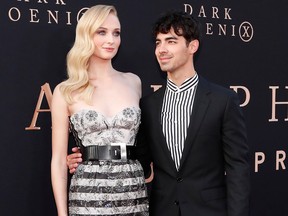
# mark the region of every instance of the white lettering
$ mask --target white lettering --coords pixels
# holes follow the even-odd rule
[[[193,9],[191,5],[189,4],[184,4],[184,11],[189,14],[192,15],[193,11]]]
[[[150,85],[151,89],[152,88],[154,92],[161,88],[163,86],[161,85]]]
[[[90,8],[85,7],[87,8],[83,8],[78,12],[77,17],[77,23],[81,17],[85,12],[85,11],[89,9]]]
[[[212,18],[215,18],[219,19],[218,12],[218,8],[216,7],[212,7],[212,12],[213,10],[212,14]]]
[[[39,23],[40,20],[35,18],[37,18],[37,14],[40,12],[36,9],[30,9],[30,19],[31,17],[30,22],[33,23]]]
[[[224,8],[225,12],[224,20],[225,19],[226,20],[227,19],[232,20],[232,19],[229,13],[231,10],[231,8]]]
[[[286,160],[286,155],[285,151],[281,150],[277,151],[276,152],[276,170],[279,170],[280,164],[281,166],[281,167],[284,171],[286,168],[286,167],[284,163],[285,158]]]
[[[213,24],[211,23],[206,23],[206,28],[207,26],[206,30],[206,34],[209,35],[213,35],[213,31],[212,30]]]
[[[55,13],[55,15],[53,15],[53,14],[50,10],[46,11],[48,12],[48,19],[49,21],[47,22],[51,24],[52,22],[51,21],[51,17],[55,22],[56,23],[58,24],[58,11],[54,11]]]
[[[205,17],[206,18],[205,10],[203,6],[201,6],[199,12],[198,17]]]
[[[56,4],[60,4],[61,1],[61,5],[66,5],[66,3],[62,0],[57,0],[56,3]]]
[[[231,25],[232,29],[232,33],[231,36],[235,36],[235,25]]]
[[[19,9],[15,7],[12,7],[8,12],[8,16],[10,19],[11,20],[15,22],[19,20],[21,16],[21,13]],[[12,16],[12,13],[13,11],[16,12],[15,17]]]
[[[272,91],[272,111],[271,115],[272,115],[270,119],[267,121],[272,122],[276,122],[279,120],[276,117],[276,105],[288,105],[288,101],[279,101],[281,102],[276,101],[276,90],[279,89],[279,86],[269,86],[269,87]],[[284,119],[284,121],[288,121],[288,110],[287,112],[287,118]],[[285,86],[285,89],[288,89],[288,86]]]
[[[71,12],[67,11],[66,14],[67,12],[67,23],[65,24],[69,25],[73,25],[71,23]]]
[[[265,160],[265,154],[262,152],[255,152],[255,172],[258,172],[258,165],[262,164]]]
[[[244,86],[230,86],[231,90],[232,89],[237,93],[238,93],[238,89],[242,89],[243,90],[245,94],[245,98],[244,102],[240,104],[240,107],[244,107],[245,106],[249,103],[250,99],[250,92],[248,88]]]
[[[227,32],[226,25],[226,24],[223,25],[219,24],[219,35],[222,35],[223,32],[223,35],[226,35],[226,30]],[[221,32],[222,32],[222,33],[221,34]]]

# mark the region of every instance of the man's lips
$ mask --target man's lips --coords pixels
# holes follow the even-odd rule
[[[163,57],[159,57],[159,61],[164,62],[168,61],[172,58],[171,57],[165,56]]]

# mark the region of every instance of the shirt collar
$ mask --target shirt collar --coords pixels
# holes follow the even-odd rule
[[[192,77],[188,78],[178,87],[175,83],[174,85],[173,81],[168,78],[167,79],[167,88],[173,92],[181,92],[185,91],[194,87],[198,84],[198,80],[199,80],[197,73]]]

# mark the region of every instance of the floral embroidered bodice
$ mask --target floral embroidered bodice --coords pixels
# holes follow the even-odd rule
[[[130,146],[134,145],[135,139],[139,128],[141,112],[140,108],[136,107],[127,107],[122,110],[112,117],[107,117],[99,112],[95,110],[89,109],[83,109],[77,112],[70,116],[70,127],[73,134],[76,140],[78,146],[83,145],[83,146],[98,145],[107,145],[111,143],[125,143]]]

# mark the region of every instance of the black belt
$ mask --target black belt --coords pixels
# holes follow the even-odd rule
[[[132,150],[133,146],[128,146],[127,147],[125,143],[114,143],[110,145],[100,146],[95,145],[84,147],[86,146],[81,146],[81,150],[82,156],[83,161],[88,161],[107,160],[123,160],[132,159]]]

